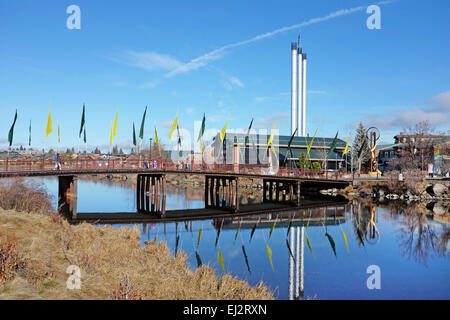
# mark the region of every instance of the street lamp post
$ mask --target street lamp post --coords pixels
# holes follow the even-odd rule
[[[149,152],[150,158],[151,160],[152,154],[152,138],[148,139],[150,140],[150,148]]]

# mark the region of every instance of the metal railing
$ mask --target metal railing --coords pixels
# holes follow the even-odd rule
[[[68,159],[61,159],[59,169],[54,159],[10,159],[0,160],[0,173],[5,173],[26,175],[26,173],[35,174],[43,174],[55,172],[74,172],[111,173],[129,170],[138,172],[142,172],[154,170],[175,171],[182,173],[219,173],[258,175],[271,175],[279,177],[302,177],[306,178],[334,180],[345,179],[344,175],[349,174],[344,170],[330,171],[310,169],[302,169],[280,166],[276,172],[267,165],[231,164],[208,164],[204,162],[200,163],[192,161],[188,162],[175,162],[169,159],[134,159],[118,158],[98,159],[87,157],[86,158]]]

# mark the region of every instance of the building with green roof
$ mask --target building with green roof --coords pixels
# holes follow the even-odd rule
[[[227,163],[233,163],[235,157],[239,156],[239,164],[265,164],[269,156],[268,141],[270,136],[266,134],[250,134],[250,135],[238,133],[226,133],[222,143],[219,133],[214,139],[213,144],[215,152],[215,157],[220,157],[222,152],[223,161]],[[319,137],[315,137],[310,150],[310,162],[318,162],[323,166],[327,160],[327,169],[337,169],[345,167],[346,157],[342,155],[346,145],[345,141],[338,139],[334,151],[328,154],[334,138]],[[308,146],[313,138],[311,137],[299,137],[295,136],[292,141],[289,150],[288,146],[291,136],[278,135],[273,137],[272,144],[277,154],[278,161],[280,166],[289,165],[296,166],[299,158],[303,152],[306,157]],[[233,146],[233,152],[227,151],[228,146]]]

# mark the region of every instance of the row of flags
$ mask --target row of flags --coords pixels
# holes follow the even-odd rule
[[[84,143],[87,143],[85,119],[86,119],[86,114],[85,103],[83,107],[79,135],[79,139],[83,133],[83,139]],[[173,134],[177,129],[178,139],[177,144],[181,147],[181,137],[178,124],[178,112],[177,112],[169,135],[169,139],[172,139]],[[203,154],[204,151],[202,140],[205,131],[206,123],[206,118],[204,113],[197,141]],[[118,111],[118,106],[117,108],[116,115],[110,127],[110,145],[113,145],[113,140],[117,133]],[[45,135],[46,139],[52,132],[51,101],[50,104],[49,111]],[[17,109],[8,136],[9,147],[12,145],[14,129],[17,119]],[[139,138],[142,140],[144,136],[144,127],[147,111],[147,105],[142,117],[139,133]],[[267,148],[270,148],[275,153],[273,145],[273,139],[276,126],[276,121],[275,121],[267,143]],[[338,131],[331,144],[328,153],[329,155],[335,150],[339,131]],[[317,132],[317,128],[307,147],[307,156],[310,157],[310,152]],[[254,120],[252,117],[245,139],[245,145],[248,145],[250,131]],[[224,141],[228,122],[226,122],[223,128],[220,132],[220,138],[222,142]],[[297,128],[291,137],[288,144],[288,152],[292,155],[291,144],[297,131]],[[133,143],[136,147],[137,143],[135,125],[133,121]],[[156,125],[155,126],[155,143],[159,148],[159,140]],[[344,150],[342,156],[347,155],[350,138],[349,136]],[[57,125],[58,145],[60,142],[60,128],[58,120]],[[29,132],[29,145],[31,145],[31,121],[30,119]]]

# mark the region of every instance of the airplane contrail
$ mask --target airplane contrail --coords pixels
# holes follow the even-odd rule
[[[360,6],[352,8],[339,10],[322,17],[312,18],[306,21],[286,27],[279,28],[273,31],[262,34],[249,39],[225,45],[217,49],[213,50],[186,63],[179,66],[165,75],[166,79],[178,74],[187,72],[205,66],[208,62],[216,60],[223,56],[223,55],[227,50],[238,47],[277,35],[284,32],[300,28],[325,21],[338,17],[347,15],[364,10],[368,6]],[[388,4],[394,1],[390,0],[387,0],[376,3],[376,5]]]

